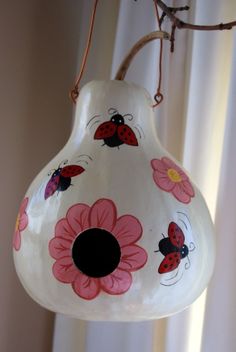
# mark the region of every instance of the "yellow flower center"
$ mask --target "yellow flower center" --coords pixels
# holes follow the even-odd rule
[[[20,216],[18,213],[15,225],[15,230],[16,232],[19,228],[20,220]]]
[[[180,175],[176,170],[171,168],[172,169],[168,169],[167,174],[171,181],[177,183],[177,182],[181,182],[182,180]]]

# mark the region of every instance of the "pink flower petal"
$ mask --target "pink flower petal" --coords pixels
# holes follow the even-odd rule
[[[113,273],[105,277],[100,279],[101,287],[104,291],[110,294],[115,295],[121,294],[127,292],[130,287],[132,283],[132,277],[130,273],[129,272],[118,269],[116,269]]]
[[[186,194],[187,193],[190,197],[194,197],[195,195],[194,189],[193,188],[190,182],[191,181],[185,180],[187,181],[184,181],[181,183],[182,187]]]
[[[164,157],[162,158],[163,164],[164,162],[167,167],[167,169],[173,169],[177,171],[180,176],[183,181],[188,179],[188,177],[184,171],[176,164],[170,159],[166,157]]]
[[[89,218],[90,222],[90,226],[96,228],[102,228],[108,231],[112,231],[116,222],[117,215],[116,210],[115,204],[110,200],[106,199],[101,199],[97,201],[96,201],[92,207],[90,211],[90,215]]]
[[[19,213],[21,215],[25,212],[26,208],[27,207],[29,198],[27,196],[22,202],[20,206]]]
[[[176,163],[167,157],[162,157],[162,159],[161,159],[164,164],[166,165],[167,169],[173,168],[171,169],[176,169],[179,167],[175,164]]]
[[[70,257],[64,257],[62,258],[61,258],[54,263],[52,270],[53,270],[53,274],[58,281],[65,283],[70,283],[74,281],[79,272],[78,270],[73,263],[72,258]]]
[[[49,243],[49,252],[51,256],[55,259],[59,259],[65,257],[70,257],[71,255],[71,248],[72,242],[70,239],[66,239],[62,237],[54,237]]]
[[[70,225],[76,234],[78,234],[89,227],[89,213],[90,207],[85,204],[76,204],[69,209],[67,213],[67,219]]]
[[[129,271],[134,271],[139,269],[144,266],[147,260],[147,254],[144,249],[136,245],[130,245],[137,241],[142,235],[142,227],[138,219],[130,215],[125,215],[117,219],[116,207],[112,201],[107,199],[100,199],[90,207],[84,204],[77,204],[73,206],[68,210],[66,218],[62,219],[56,224],[55,231],[55,236],[49,243],[49,252],[52,258],[56,260],[52,268],[53,274],[58,281],[65,283],[71,283],[73,289],[78,296],[85,299],[90,300],[96,297],[101,290],[114,295],[122,294],[128,290],[132,283],[132,277]],[[102,278],[91,278],[81,273],[74,263],[72,257],[72,248],[73,242],[76,236],[87,228],[96,228],[94,227],[102,228],[113,233],[120,245],[121,249],[121,259],[118,267],[113,273]]]
[[[122,247],[135,242],[142,237],[142,227],[138,219],[130,215],[125,215],[118,218],[118,219],[115,226],[113,230],[113,233],[120,245]]]
[[[166,172],[168,168],[165,163],[158,159],[152,159],[151,161],[151,165],[154,170],[157,170],[163,173],[167,173]]]
[[[121,259],[118,268],[124,270],[131,271],[135,271],[143,267],[145,264],[147,260],[147,255],[146,251],[142,248],[136,245],[130,245],[132,246],[127,246],[122,248]]]
[[[13,239],[13,245],[14,249],[18,251],[20,249],[21,243],[21,235],[19,230],[17,230],[14,232]]]
[[[158,186],[163,190],[169,192],[174,188],[175,184],[175,183],[171,181],[167,174],[159,173],[157,170],[155,173],[154,171],[153,178],[154,180],[157,185]]]
[[[26,213],[24,213],[20,216],[19,223],[19,231],[22,231],[27,227],[28,223],[28,217]]]
[[[191,201],[191,197],[185,192],[182,186],[182,183],[177,183],[172,191],[172,193],[176,199],[183,203],[187,204]]]
[[[77,276],[75,281],[72,284],[73,289],[77,295],[78,295],[82,298],[89,300],[93,299],[99,294],[100,290],[99,280],[94,278],[90,278],[87,276],[79,272],[78,276]]]
[[[182,182],[183,182],[189,179],[186,173],[179,167],[178,166],[175,170],[178,172],[181,178]]]
[[[68,222],[64,217],[63,219],[59,220],[56,225],[55,230],[55,236],[58,237],[64,237],[65,239],[69,239],[73,240],[76,236],[76,234],[74,230],[71,227]]]

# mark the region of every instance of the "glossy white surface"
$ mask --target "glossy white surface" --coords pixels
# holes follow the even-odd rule
[[[22,284],[33,299],[48,309],[82,319],[124,321],[154,319],[170,315],[185,308],[193,302],[205,288],[213,271],[215,252],[212,223],[203,198],[193,183],[195,194],[190,203],[185,204],[177,200],[172,193],[161,190],[153,181],[153,170],[150,164],[151,160],[166,157],[175,160],[160,145],[155,131],[151,97],[143,88],[126,82],[114,81],[92,81],[81,90],[76,109],[76,118],[71,136],[67,144],[58,154],[39,174],[31,185],[26,194],[29,199],[27,208],[28,226],[21,234],[21,247],[19,251],[14,251],[14,259],[17,272]],[[140,221],[143,231],[142,236],[136,243],[148,253],[147,263],[139,270],[132,272],[132,284],[128,291],[119,295],[111,295],[103,291],[95,298],[89,301],[80,297],[74,292],[70,283],[59,282],[52,273],[52,267],[56,260],[50,256],[48,246],[50,241],[54,236],[56,222],[65,217],[69,208],[75,204],[83,203],[91,207],[98,199],[110,199],[116,206],[118,217],[129,214]],[[135,133],[139,146],[132,146],[123,144],[118,147],[110,148],[100,140],[94,140],[94,134],[99,124],[112,118],[107,111],[111,108],[116,109],[121,115],[132,114],[133,120],[125,120]],[[193,242],[194,250],[189,252],[188,258],[184,257],[175,271],[163,274],[158,274],[158,268],[164,257],[160,252],[156,252],[163,233],[167,238],[169,222],[175,222],[184,231],[185,243],[190,249]],[[72,185],[66,191],[56,192],[45,200],[44,196],[45,188],[50,178],[47,173],[53,169],[57,169],[59,164],[65,159],[69,159],[69,164],[79,164],[86,170],[78,176],[72,178]],[[97,114],[99,122],[93,125],[93,121],[88,122]],[[85,154],[90,157],[80,157]]]

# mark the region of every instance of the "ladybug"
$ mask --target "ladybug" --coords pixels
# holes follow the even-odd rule
[[[134,132],[133,131],[130,127],[126,124],[123,116],[117,112],[111,117],[110,121],[107,121],[99,125],[95,133],[94,138],[95,139],[97,140],[102,139],[104,140],[104,144],[110,147],[118,147],[123,144],[126,144],[132,146],[138,146],[138,142]]]
[[[80,174],[86,170],[82,167],[78,165],[69,165],[62,167],[59,164],[59,167],[55,170],[51,176],[51,177],[47,184],[45,189],[44,198],[46,199],[53,195],[56,191],[64,191],[68,189],[70,187],[71,183],[71,178],[76,176]],[[66,162],[63,163],[66,164]]]
[[[171,221],[168,228],[168,237],[165,237],[159,241],[159,250],[154,252],[161,252],[165,257],[160,264],[158,270],[159,273],[162,274],[170,272],[176,269],[179,265],[182,259],[188,256],[189,252],[188,245],[184,244],[185,240],[185,236],[184,236],[183,232],[177,224]]]

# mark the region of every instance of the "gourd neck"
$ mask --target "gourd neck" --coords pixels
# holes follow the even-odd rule
[[[154,121],[154,115],[152,105],[152,100],[148,92],[143,88],[137,85],[125,81],[112,80],[108,81],[91,81],[82,88],[76,105],[76,110],[74,124],[70,139],[73,143],[80,144],[83,139],[89,135],[93,140],[99,126],[110,121],[109,128],[115,131],[121,130],[121,124],[127,126],[128,133],[127,138],[134,135],[141,145],[144,141],[152,143],[155,141],[158,142]]]

